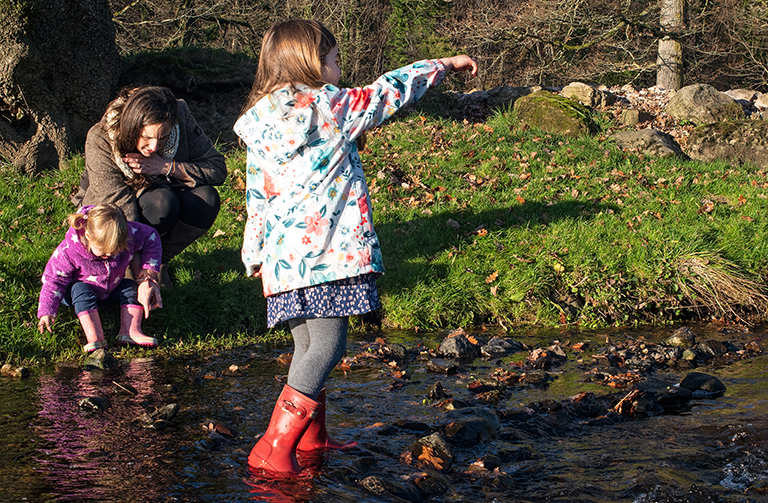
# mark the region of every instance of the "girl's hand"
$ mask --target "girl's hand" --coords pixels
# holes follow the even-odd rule
[[[256,278],[261,277],[261,267],[259,264],[258,266],[254,266],[251,273],[251,277],[252,277]]]
[[[159,287],[155,280],[147,278],[140,282],[138,289],[138,302],[144,307],[145,319],[148,318],[150,311],[154,310],[154,309],[163,307],[161,295]]]
[[[38,325],[38,329],[41,334],[47,329],[48,332],[52,332],[52,327],[55,322],[55,316],[45,315],[40,318]]]
[[[472,77],[477,76],[478,66],[474,59],[466,55],[460,55],[446,58],[441,58],[440,60],[448,71],[457,71],[457,72],[470,70]]]
[[[155,152],[147,158],[143,154],[137,153],[130,153],[123,156],[123,161],[131,168],[134,173],[155,176],[164,175],[168,174],[172,166],[172,161],[167,161]]]

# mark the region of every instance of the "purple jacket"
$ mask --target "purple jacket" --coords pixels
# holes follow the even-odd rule
[[[70,227],[64,239],[57,247],[48,262],[42,277],[43,285],[39,297],[38,318],[46,315],[55,316],[64,294],[69,286],[77,282],[84,282],[90,285],[99,300],[105,300],[123,278],[126,270],[135,252],[140,251],[143,263],[141,268],[157,271],[161,260],[161,243],[157,232],[150,226],[136,222],[127,221],[129,236],[127,249],[107,259],[96,257],[84,246],[82,241],[84,230],[78,231]],[[93,206],[84,206],[77,212],[87,214]]]

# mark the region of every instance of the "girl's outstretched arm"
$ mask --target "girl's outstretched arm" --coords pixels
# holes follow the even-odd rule
[[[478,66],[474,59],[466,55],[458,55],[453,57],[441,58],[440,61],[445,67],[447,71],[457,71],[457,72],[470,70],[472,77],[477,76]]]

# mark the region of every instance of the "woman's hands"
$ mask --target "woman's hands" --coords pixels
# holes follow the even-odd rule
[[[144,308],[145,318],[148,318],[150,311],[163,307],[161,295],[156,276],[156,272],[148,269],[144,269],[139,274],[137,281],[139,282],[137,300]]]
[[[153,153],[147,157],[140,153],[130,153],[123,156],[123,161],[131,168],[134,173],[152,176],[166,175],[171,171],[173,161],[168,161],[156,153]]]
[[[441,58],[440,60],[448,71],[470,71],[473,77],[477,75],[478,69],[478,65],[474,59],[466,55],[452,56],[454,57]]]
[[[48,332],[52,332],[52,328],[55,322],[55,316],[47,315],[43,315],[39,320],[38,329],[41,334],[47,329]]]

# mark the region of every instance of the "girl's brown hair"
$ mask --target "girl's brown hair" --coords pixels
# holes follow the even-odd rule
[[[289,86],[303,85],[314,88],[321,88],[325,83],[322,77],[323,60],[337,44],[335,37],[319,22],[312,20],[290,20],[275,24],[267,30],[263,38],[257,71],[253,85],[241,114],[245,113],[263,97],[280,86],[291,85]]]
[[[94,244],[102,249],[105,254],[114,255],[127,248],[129,238],[126,218],[121,209],[114,205],[108,203],[95,206],[86,214],[77,213],[67,216],[67,221],[70,226],[78,230],[83,229],[89,234],[91,240],[86,244]]]

